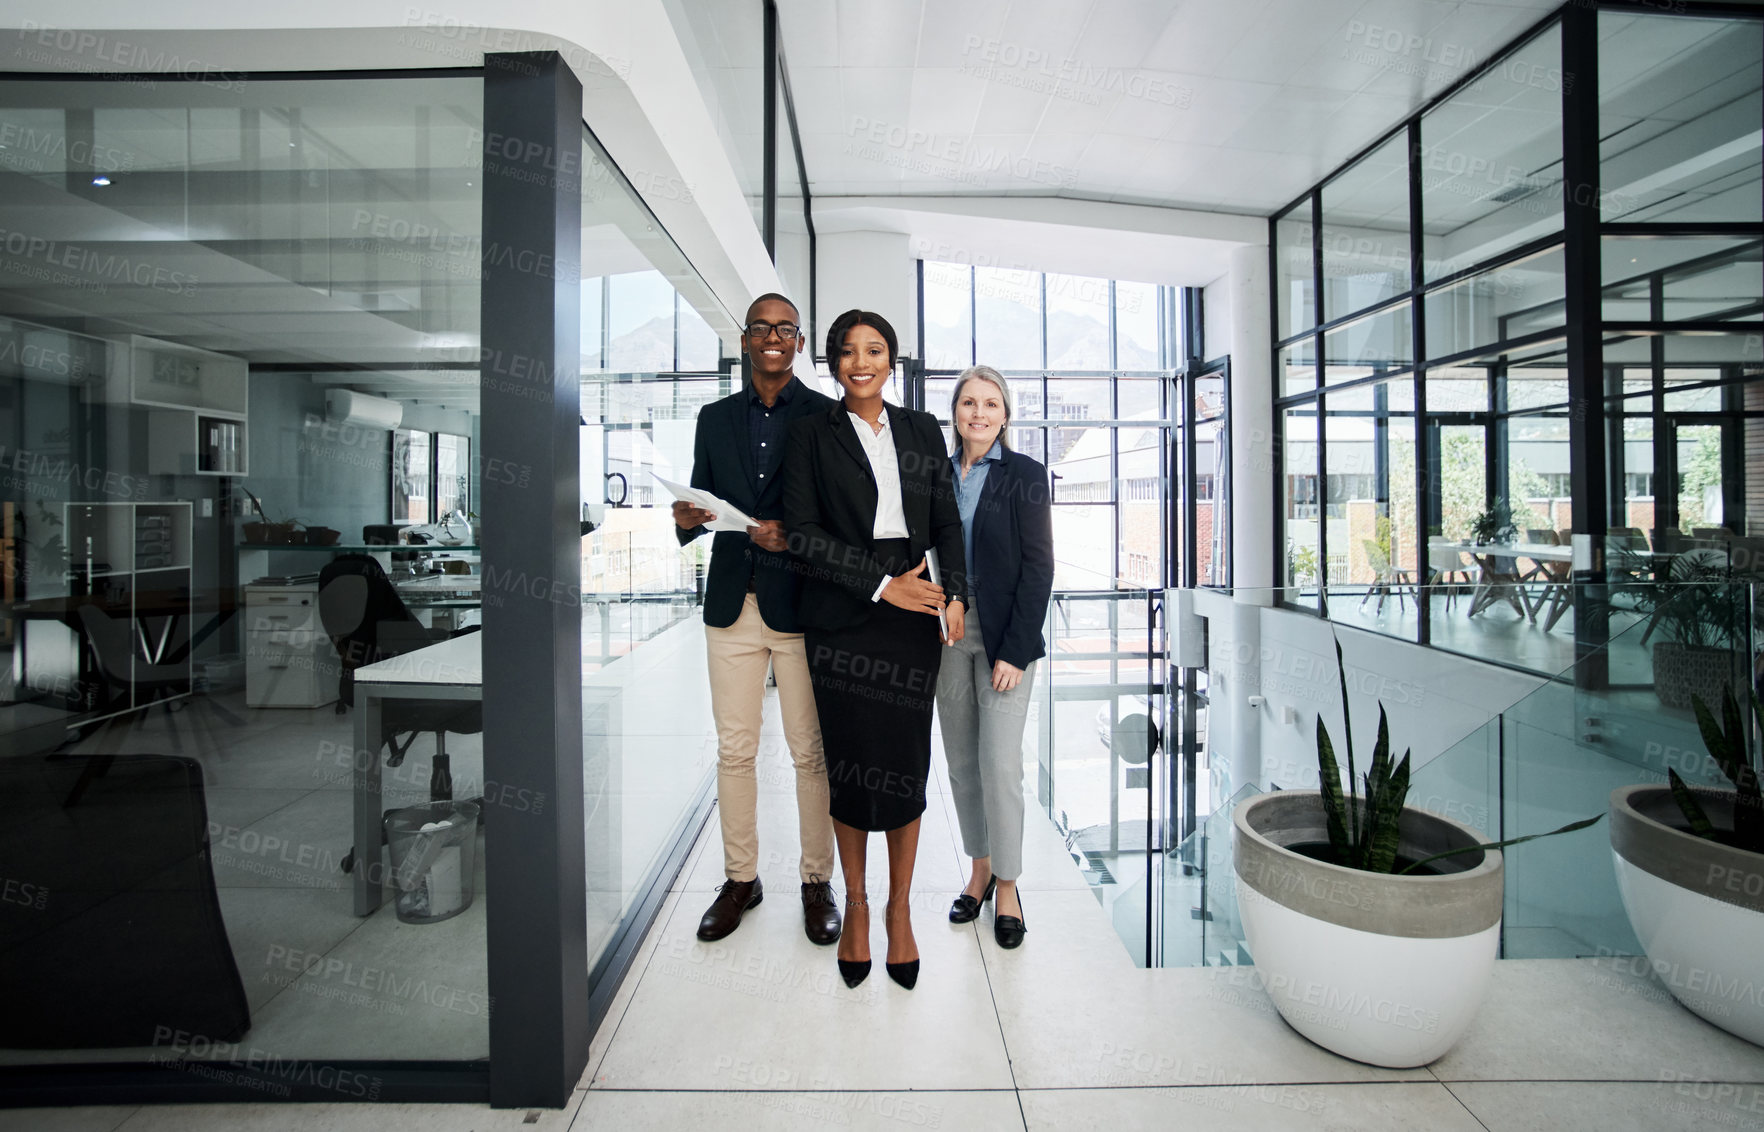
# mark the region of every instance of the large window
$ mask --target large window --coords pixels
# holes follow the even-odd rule
[[[1567,551],[1504,555],[1471,545],[1478,515],[1510,516],[1514,540],[1542,546],[1586,542],[1580,563],[1615,555],[1715,546],[1736,573],[1761,557],[1733,549],[1764,533],[1764,493],[1745,472],[1763,454],[1764,212],[1758,131],[1764,116],[1764,20],[1747,17],[1576,8],[1557,16],[1270,219],[1270,266],[1274,282],[1273,379],[1280,433],[1276,507],[1285,555],[1275,572],[1288,601],[1381,631],[1545,670],[1572,663],[1575,618],[1532,618],[1528,599],[1566,576]],[[1570,297],[1595,285],[1600,334],[1587,374],[1570,371]],[[1598,51],[1598,89],[1576,88],[1567,48]],[[1604,459],[1577,466],[1574,447],[1602,434]],[[1516,598],[1493,603],[1462,600],[1491,586]],[[1574,160],[1598,173],[1571,184],[1563,169]],[[1563,150],[1572,136],[1600,139],[1584,153]],[[1598,268],[1569,277],[1575,257]]]
[[[1010,444],[1048,464],[1053,483],[1057,588],[1160,587],[1182,581],[1178,545],[1192,540],[1200,584],[1229,585],[1228,523],[1218,501],[1228,497],[1226,370],[1217,365],[1200,378],[1198,328],[1189,328],[1178,288],[1093,277],[926,261],[922,266],[924,406],[947,422],[956,373],[979,362],[1004,372],[1016,403]],[[1190,486],[1185,499],[1206,499],[1207,520],[1197,526],[1173,521],[1174,473],[1193,464],[1206,487]],[[1184,428],[1191,400],[1195,425]]]

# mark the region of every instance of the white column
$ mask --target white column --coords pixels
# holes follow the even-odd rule
[[[1238,600],[1258,605],[1270,604],[1269,589],[1279,582],[1272,544],[1276,501],[1273,495],[1274,437],[1270,357],[1270,296],[1266,245],[1246,245],[1233,250],[1227,285],[1230,308],[1232,487],[1232,551]]]

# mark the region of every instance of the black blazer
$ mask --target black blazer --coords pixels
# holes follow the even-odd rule
[[[1022,669],[1046,654],[1042,629],[1052,589],[1054,568],[1049,478],[1046,466],[1026,455],[1006,449],[1002,460],[989,469],[973,519],[972,544],[979,585],[976,601],[988,663],[1000,660]]]
[[[701,407],[697,420],[691,486],[712,492],[755,519],[784,519],[782,474],[777,474],[762,488],[756,476],[747,422],[749,389],[745,384],[733,394]],[[751,579],[764,623],[776,632],[801,632],[796,612],[801,579],[788,554],[763,551],[744,532],[715,532],[704,601],[704,622],[711,627],[726,628],[738,619]],[[808,415],[821,415],[832,401],[797,378],[785,411],[786,433],[791,422]],[[683,546],[705,532],[704,526],[685,531],[675,526],[678,541]]]
[[[827,410],[791,423],[784,464],[784,520],[791,552],[797,558],[804,578],[799,615],[804,626],[827,629],[849,627],[867,620],[876,606],[871,598],[887,572],[873,553],[877,487],[861,442],[841,400]],[[937,548],[946,598],[967,601],[966,574],[961,525],[954,497],[949,461],[937,421],[930,414],[885,404],[899,463],[903,509],[907,520],[911,556],[915,564],[929,547]]]

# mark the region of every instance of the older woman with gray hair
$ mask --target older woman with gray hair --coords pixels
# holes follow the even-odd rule
[[[1053,562],[1049,476],[1044,464],[1009,448],[1005,435],[1013,414],[1009,384],[995,369],[981,365],[966,370],[958,379],[952,400],[954,483],[968,566],[969,605],[962,639],[943,648],[936,698],[951,787],[965,852],[972,860],[970,880],[948,913],[952,923],[972,922],[988,897],[995,897],[994,934],[1000,948],[1019,947],[1026,931],[1017,880],[1021,871],[1024,812],[1022,744],[1036,661],[1046,653],[1042,627],[1052,588]]]

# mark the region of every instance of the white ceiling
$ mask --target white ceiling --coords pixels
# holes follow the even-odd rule
[[[1041,195],[1267,215],[1560,6],[1556,0],[1091,0],[780,0],[779,8],[812,191],[819,197],[914,195]]]

